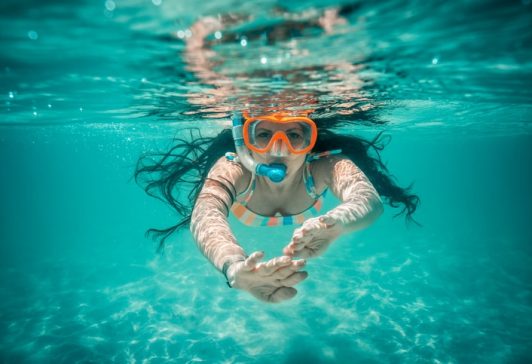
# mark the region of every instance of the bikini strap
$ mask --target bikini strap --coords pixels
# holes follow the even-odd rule
[[[307,158],[305,162],[305,168],[303,176],[304,181],[306,189],[308,195],[314,199],[317,199],[318,197],[313,177],[310,171],[310,159]]]
[[[312,153],[307,155],[305,163],[305,167],[304,180],[306,189],[308,194],[314,199],[318,199],[320,196],[317,191],[314,179],[310,171],[310,165],[312,161],[332,155],[340,154],[343,151],[340,149],[336,149],[334,150],[317,153]]]
[[[237,162],[238,160],[238,155],[236,153],[232,152],[227,152],[225,153],[225,157],[228,161]]]
[[[248,194],[247,195],[244,200],[239,203],[246,207],[249,201],[250,201],[254,191],[256,183],[256,174],[252,173],[251,179],[246,190],[236,196],[236,200],[240,196]],[[225,155],[226,159],[233,162],[237,162],[238,164],[238,156],[236,153],[230,152],[226,152]]]
[[[311,153],[308,155],[307,156],[307,160],[311,161],[315,160],[332,155],[336,155],[342,153],[342,150],[340,149],[333,149],[335,150],[326,151],[318,153]]]
[[[253,173],[251,179],[250,183],[249,183],[248,187],[241,195],[247,194],[246,198],[240,203],[244,206],[248,206],[247,205],[251,199],[256,185],[256,175],[257,174]]]

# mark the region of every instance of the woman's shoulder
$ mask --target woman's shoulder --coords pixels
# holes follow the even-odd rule
[[[330,186],[332,177],[334,172],[334,166],[340,161],[348,161],[353,163],[347,156],[340,154],[335,155],[331,155],[320,158],[311,162],[311,171],[314,179],[317,185],[323,185]]]
[[[251,178],[251,173],[238,162],[228,160],[225,156],[221,156],[215,163],[211,168],[208,174],[207,178],[215,179],[221,182],[228,182],[232,184],[238,194],[246,190]]]

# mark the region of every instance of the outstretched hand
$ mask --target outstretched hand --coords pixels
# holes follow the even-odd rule
[[[228,270],[227,275],[230,282],[233,287],[249,291],[252,295],[261,300],[268,302],[275,303],[293,298],[297,294],[297,290],[292,287],[306,278],[309,274],[304,271],[299,271],[306,263],[304,259],[297,260],[293,260],[288,256],[283,256],[272,259],[266,262],[259,262],[264,256],[264,252],[254,252],[244,261],[233,263]]]
[[[306,220],[300,228],[295,229],[291,241],[283,250],[283,254],[284,254],[290,257],[298,257],[305,258],[316,257],[322,255],[332,242],[335,239],[341,234],[341,228],[334,218],[326,215]]]

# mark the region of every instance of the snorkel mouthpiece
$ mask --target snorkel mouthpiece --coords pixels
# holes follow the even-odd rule
[[[286,165],[278,163],[268,165],[262,164],[257,165],[257,174],[267,176],[272,182],[277,183],[281,182],[285,178],[286,174]]]
[[[241,112],[234,112],[232,119],[232,131],[235,147],[238,157],[238,161],[242,163],[246,169],[258,175],[268,177],[272,182],[277,183],[281,182],[286,177],[286,165],[279,163],[273,163],[269,165],[261,163],[257,163],[251,156],[249,150],[245,147],[242,132],[242,124],[243,118]]]

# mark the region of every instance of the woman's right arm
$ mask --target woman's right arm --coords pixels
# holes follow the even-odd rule
[[[243,183],[244,171],[241,165],[229,161],[222,156],[210,170],[198,197],[192,212],[190,229],[198,247],[203,254],[218,270],[222,271],[223,264],[229,260],[242,260],[246,258],[244,250],[238,243],[228,224],[227,217],[230,208],[237,193]]]

